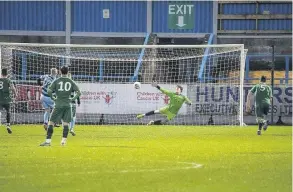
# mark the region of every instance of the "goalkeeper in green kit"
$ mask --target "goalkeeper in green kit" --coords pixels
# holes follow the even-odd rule
[[[148,116],[156,114],[161,114],[167,117],[165,121],[159,120],[155,121],[151,121],[147,124],[149,125],[153,125],[151,124],[157,125],[161,125],[173,119],[177,114],[184,103],[191,105],[191,101],[185,96],[181,94],[183,90],[183,87],[179,85],[176,86],[176,92],[172,92],[168,90],[161,88],[155,81],[154,83],[153,81],[152,86],[155,87],[163,93],[170,97],[170,102],[168,105],[157,110],[154,110],[144,114],[141,114],[137,115],[138,120],[139,119],[145,117],[143,116]]]
[[[267,77],[263,76],[260,79],[260,83],[253,86],[251,90],[249,92],[247,96],[246,111],[249,113],[251,110],[251,104],[250,102],[254,94],[255,96],[255,104],[256,120],[258,124],[258,129],[257,134],[261,136],[261,132],[262,128],[265,132],[267,130],[268,124],[266,117],[269,111],[271,102],[272,102],[272,91],[270,86],[266,84],[266,78]]]

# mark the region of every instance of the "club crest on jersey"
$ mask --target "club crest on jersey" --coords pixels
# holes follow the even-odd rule
[[[162,98],[164,102],[164,104],[169,104],[170,98],[166,95],[165,94]]]
[[[117,92],[114,92],[113,91],[106,93],[105,96],[103,96],[104,99],[106,104],[111,105],[114,99],[115,97],[116,99]]]

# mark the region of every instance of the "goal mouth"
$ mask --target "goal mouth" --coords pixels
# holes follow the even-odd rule
[[[42,123],[43,109],[40,99],[41,95],[41,87],[36,84],[36,80],[42,75],[49,74],[51,68],[59,68],[64,65],[68,65],[74,81],[78,83],[82,92],[81,101],[81,106],[77,108],[77,123],[86,124],[144,124],[153,119],[165,119],[164,115],[157,115],[137,120],[136,115],[160,108],[169,104],[170,98],[151,86],[151,81],[156,81],[162,87],[174,92],[177,83],[183,86],[183,95],[187,96],[192,102],[192,106],[183,105],[175,118],[166,123],[176,125],[212,125],[216,124],[227,125],[243,125],[243,83],[246,52],[242,44],[230,45],[80,45],[0,43],[0,53],[1,68],[9,69],[9,77],[15,84],[20,94],[13,105],[14,123]],[[136,90],[132,84],[136,81],[141,82],[141,88]],[[1,121],[4,122],[3,115]]]

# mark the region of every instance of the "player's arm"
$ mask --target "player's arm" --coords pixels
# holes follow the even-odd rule
[[[73,91],[75,92],[75,96],[70,100],[74,101],[78,98],[80,97],[81,93],[79,88],[74,81],[72,81],[73,87]]]
[[[53,99],[51,100],[55,100],[57,98],[53,97],[53,92],[55,91],[56,87],[56,83],[55,82],[57,81],[53,81],[52,83],[47,90],[48,95]]]
[[[158,82],[152,82],[152,86],[155,87],[163,93],[167,95],[167,96],[171,96],[173,93],[170,91],[160,87],[157,83]]]
[[[185,103],[189,105],[193,104],[192,103],[189,98],[185,97]]]

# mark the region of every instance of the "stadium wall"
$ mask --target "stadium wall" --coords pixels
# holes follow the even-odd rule
[[[41,36],[90,36],[94,37],[107,36],[113,36],[113,33],[121,33],[120,37],[126,36],[131,37],[137,36],[144,37],[147,32],[159,33],[178,34],[186,33],[191,34],[200,33],[205,34],[212,33],[216,30],[213,20],[216,13],[213,9],[215,3],[211,1],[203,2],[192,1],[187,3],[192,6],[193,17],[190,19],[192,27],[185,29],[187,27],[172,29],[168,24],[168,20],[170,20],[169,7],[170,2],[166,1],[154,1],[150,2],[146,1],[72,1],[69,3],[62,1],[4,1],[0,3],[1,18],[0,27],[0,35],[18,35]],[[184,15],[184,23],[188,19]],[[181,2],[174,2],[174,4],[180,4]]]
[[[0,1],[0,30],[11,30],[32,31],[65,31],[65,1]]]
[[[72,32],[146,32],[147,14],[146,1],[117,1],[113,2],[109,1],[73,1],[72,4]],[[106,11],[109,10],[109,19],[107,16],[103,17],[103,11]]]
[[[278,31],[282,33],[288,33],[292,32],[292,2],[276,2],[278,1],[267,3],[269,2],[262,2],[249,1],[241,3],[239,2],[234,3],[230,2],[219,2],[219,14],[225,17],[219,19],[218,25],[218,29],[220,33],[227,31],[230,33],[236,33],[237,30],[249,32],[250,31],[254,31],[256,34],[258,30],[262,33],[278,33]],[[261,18],[261,17],[269,16],[269,18]],[[267,32],[271,30],[273,32]],[[251,18],[244,18],[249,17]]]

